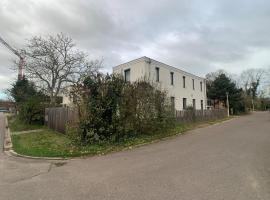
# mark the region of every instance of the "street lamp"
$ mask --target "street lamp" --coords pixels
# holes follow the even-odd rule
[[[226,100],[227,108],[227,116],[229,117],[230,116],[229,109],[230,109],[229,106],[229,100],[228,96],[229,98],[229,93],[227,91],[226,94],[227,102]]]

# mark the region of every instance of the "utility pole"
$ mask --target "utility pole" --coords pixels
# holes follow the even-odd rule
[[[228,99],[229,94],[227,91],[226,94],[227,102],[226,100],[227,108],[227,115],[229,118],[230,114],[229,101],[229,97]]]
[[[252,110],[254,113],[254,99],[252,97]]]

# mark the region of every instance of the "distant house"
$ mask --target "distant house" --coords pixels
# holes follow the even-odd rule
[[[74,105],[73,100],[70,96],[70,94],[69,94],[72,88],[72,86],[69,86],[65,87],[65,88],[64,92],[60,93],[59,96],[60,97],[62,98],[61,101],[62,99],[61,104],[62,106],[66,106],[73,107]]]
[[[225,103],[217,99],[208,99],[207,105],[207,109],[211,110],[212,109],[225,109],[226,107]]]
[[[14,112],[15,110],[15,103],[11,101],[8,101],[0,100],[0,112],[8,112],[6,111],[10,112]]]
[[[133,82],[139,80],[146,80],[157,85],[159,87],[167,91],[171,102],[174,106],[176,110],[183,110],[190,106],[191,106],[198,110],[206,109],[207,100],[206,93],[206,88],[205,79],[201,77],[192,74],[171,66],[147,57],[142,57],[126,63],[113,67],[113,73],[123,75],[125,81]]]

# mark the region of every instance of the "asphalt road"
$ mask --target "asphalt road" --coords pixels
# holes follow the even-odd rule
[[[4,114],[0,112],[0,154],[2,154],[4,141],[4,137],[5,125],[5,118]]]
[[[28,200],[35,199],[63,199],[68,200],[83,199],[142,200],[258,200],[270,200],[270,113],[255,113],[255,114],[238,118],[224,123],[195,130],[184,135],[153,144],[126,151],[115,153],[108,155],[67,161],[61,166],[52,162],[42,161],[36,161],[9,157],[5,155],[0,155],[0,199],[6,200],[23,199]]]

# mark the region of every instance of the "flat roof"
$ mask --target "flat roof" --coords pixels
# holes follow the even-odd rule
[[[189,75],[192,76],[202,79],[206,79],[204,78],[193,74],[172,66],[156,60],[145,56],[144,56],[136,59],[134,59],[132,60],[121,64],[114,67],[112,68],[115,69],[116,69],[124,65],[140,62],[143,61],[147,61],[145,62],[149,61],[151,62],[153,61],[161,64],[173,69]]]

